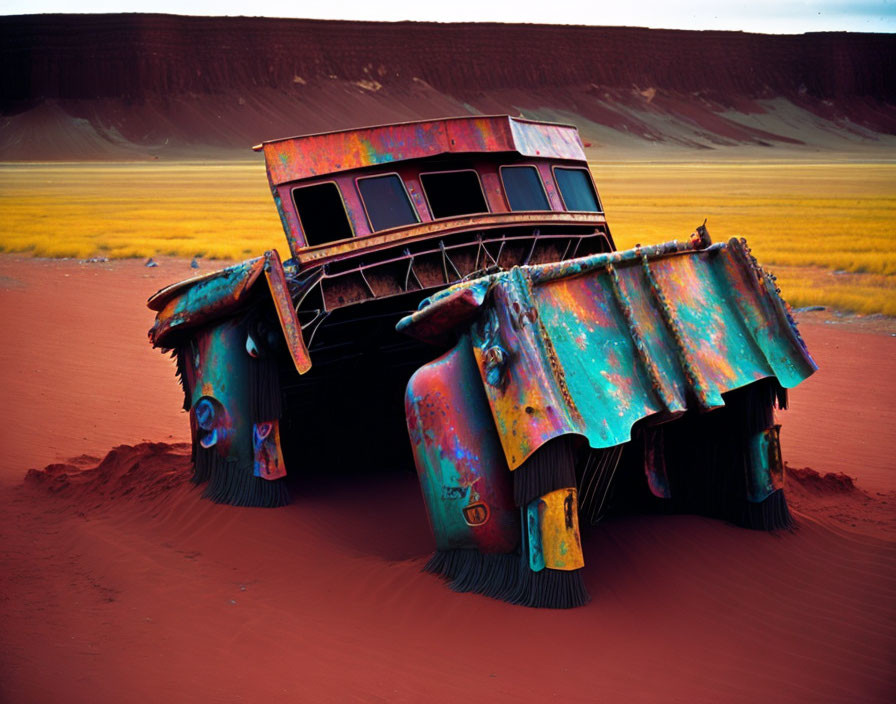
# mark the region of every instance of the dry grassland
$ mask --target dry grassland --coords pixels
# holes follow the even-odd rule
[[[795,306],[826,305],[855,312],[896,314],[896,164],[596,164],[592,165],[618,247],[684,237],[706,218],[714,241],[745,235],[759,260],[777,274],[786,298]],[[236,259],[258,254],[268,247],[287,248],[260,162],[227,163],[63,164],[0,164],[0,250],[49,257],[143,257],[157,254]]]
[[[592,164],[618,248],[682,237],[705,219],[714,242],[744,236],[760,262],[777,275],[786,299],[794,306],[823,305],[854,312],[896,314],[896,164],[882,163],[792,164],[770,163],[762,164]]]
[[[43,164],[0,164],[0,248],[8,252],[32,252],[35,256],[84,258],[100,255],[112,258],[145,257],[154,255],[195,256],[224,259],[240,259],[259,254],[273,246],[285,251],[286,243],[267,183],[263,163],[235,163]]]

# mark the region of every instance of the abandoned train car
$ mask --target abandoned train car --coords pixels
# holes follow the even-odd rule
[[[207,497],[238,505],[279,506],[288,500],[287,476],[322,467],[365,469],[415,460],[438,550],[428,568],[451,579],[453,587],[533,606],[576,606],[588,599],[581,578],[580,516],[596,522],[611,504],[703,513],[765,530],[788,526],[775,407],[786,406],[786,392],[816,369],[776,288],[741,240],[713,245],[702,226],[686,241],[616,251],[576,127],[499,116],[475,116],[373,127],[270,141],[259,145],[291,255],[285,262],[274,249],[257,259],[166,287],[148,300],[157,317],[149,335],[153,345],[174,351],[189,413],[197,483],[208,482]]]

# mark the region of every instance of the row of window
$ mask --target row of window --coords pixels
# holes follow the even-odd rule
[[[353,232],[337,185],[333,181],[294,189],[292,193],[307,245],[315,245],[351,237]],[[433,219],[489,212],[478,174],[473,170],[420,173],[420,181]],[[358,178],[356,182],[372,231],[379,231],[417,223],[420,219],[398,174],[389,174]],[[500,175],[511,211],[547,211],[551,209],[543,183],[536,166],[501,166]],[[569,211],[599,212],[600,208],[589,173],[583,168],[554,167],[554,176],[565,208]]]

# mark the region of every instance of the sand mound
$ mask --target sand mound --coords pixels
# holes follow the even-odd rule
[[[822,474],[809,467],[799,468],[787,466],[786,470],[788,478],[797,481],[803,489],[821,494],[840,493],[856,492],[855,479],[842,472],[827,472]]]
[[[896,538],[896,491],[864,491],[856,485],[854,478],[842,472],[830,472],[820,473],[808,467],[796,468],[787,466],[787,498],[801,523],[814,522],[833,528],[876,537],[886,536],[890,539]]]
[[[64,497],[73,502],[117,502],[127,498],[143,502],[150,501],[169,491],[185,484],[192,474],[189,444],[143,443],[136,446],[122,445],[112,449],[98,465],[85,468],[84,464],[94,459],[84,455],[67,463],[51,464],[40,470],[31,468],[26,475],[25,484],[33,487],[37,486]]]

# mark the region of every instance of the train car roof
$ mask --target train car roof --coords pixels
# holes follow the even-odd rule
[[[252,148],[264,153],[271,184],[276,185],[318,177],[349,170],[452,153],[516,152],[523,156],[586,161],[584,149],[576,126],[528,120],[507,115],[491,116],[469,116],[401,123],[322,133],[267,141]]]

